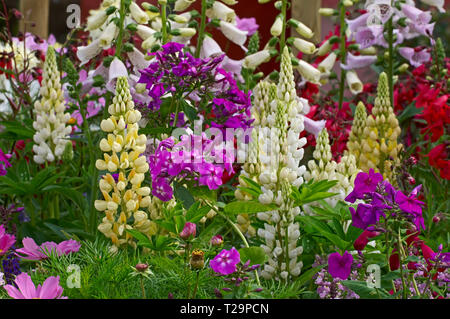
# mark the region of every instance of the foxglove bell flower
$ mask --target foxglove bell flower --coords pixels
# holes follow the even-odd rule
[[[401,47],[399,50],[400,55],[402,55],[405,59],[409,60],[410,64],[415,67],[419,67],[421,65],[426,63],[430,60],[431,56],[427,49],[425,48],[418,50],[414,48],[406,47]]]
[[[245,50],[246,50],[243,46],[245,43],[247,39],[248,32],[247,31],[243,31],[239,29],[234,25],[228,22],[224,21],[220,21],[220,29],[224,35],[225,37]]]
[[[361,68],[363,68],[371,65],[377,60],[377,56],[359,55],[354,55],[350,52],[348,52],[347,55],[345,64],[341,64],[341,68],[345,70],[351,70]]]
[[[357,74],[354,70],[351,70],[346,72],[346,80],[351,93],[356,95],[362,92],[363,90],[363,85]]]
[[[254,18],[242,18],[236,17],[236,24],[237,28],[243,31],[248,31],[247,36],[251,36],[259,29],[259,25],[256,23],[256,19]]]

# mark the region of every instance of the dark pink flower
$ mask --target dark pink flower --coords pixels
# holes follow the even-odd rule
[[[233,247],[229,250],[222,250],[214,259],[210,261],[210,265],[214,272],[218,273],[222,275],[228,275],[233,273],[236,271],[237,265],[240,261],[240,255],[238,251]]]
[[[223,237],[220,235],[216,235],[212,237],[210,242],[212,246],[219,246],[223,244]]]
[[[410,195],[408,197],[399,190],[397,191],[395,196],[395,200],[399,206],[400,209],[405,212],[412,215],[417,228],[421,227],[425,229],[423,222],[422,213],[422,205],[424,205],[424,202],[418,200],[417,195],[420,190],[422,185],[417,186],[419,187],[414,188]]]
[[[16,255],[24,259],[31,260],[40,260],[48,258],[52,253],[56,253],[57,256],[66,255],[73,252],[77,252],[81,246],[81,244],[74,240],[70,240],[64,241],[58,244],[54,242],[45,242],[39,246],[35,242],[32,238],[27,237],[22,240],[23,248],[16,250]]]
[[[12,285],[5,285],[4,287],[7,292],[9,296],[15,299],[67,299],[67,297],[62,297],[63,289],[59,284],[59,276],[56,277],[52,276],[47,278],[42,285],[35,286],[30,276],[26,273],[21,273],[16,277],[15,282],[18,288],[17,288]]]
[[[8,251],[15,242],[16,240],[14,235],[8,234],[7,234],[3,225],[0,225],[0,256],[1,256],[7,253]]]
[[[342,256],[337,252],[330,254],[328,258],[328,270],[333,278],[339,278],[345,281],[349,276],[351,272],[351,267],[353,262],[353,258],[351,254],[346,251]]]
[[[182,239],[186,240],[192,237],[195,237],[196,233],[196,224],[188,222],[187,221],[181,233],[179,234]]]

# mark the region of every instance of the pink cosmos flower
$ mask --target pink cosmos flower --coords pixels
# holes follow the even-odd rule
[[[15,242],[16,240],[14,235],[7,234],[3,225],[0,225],[0,256],[1,256],[7,253],[10,248]]]
[[[328,258],[328,270],[333,278],[339,278],[345,281],[349,276],[351,272],[351,268],[353,261],[353,256],[349,253],[346,250],[342,256],[337,252],[330,254]]]
[[[56,277],[52,276],[47,278],[42,285],[39,284],[36,288],[30,276],[26,273],[21,273],[16,277],[15,282],[18,288],[17,288],[12,285],[5,285],[4,288],[7,292],[9,296],[15,299],[67,299],[67,297],[62,296],[63,288],[59,284],[59,276]]]
[[[27,237],[22,240],[23,248],[16,250],[16,255],[23,259],[32,260],[40,260],[48,258],[49,254],[55,253],[59,256],[64,254],[66,255],[73,252],[77,252],[81,246],[81,244],[74,240],[70,240],[64,241],[58,244],[51,242],[45,242],[39,246],[35,242],[32,238]],[[24,255],[18,255],[22,253]]]
[[[214,272],[223,275],[228,275],[233,273],[236,271],[237,265],[240,261],[240,255],[238,251],[233,247],[229,250],[222,250],[214,259],[210,261],[210,265]]]

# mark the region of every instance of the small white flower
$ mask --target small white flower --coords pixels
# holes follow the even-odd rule
[[[175,3],[174,10],[177,11],[177,12],[186,10],[190,5],[196,1],[197,0],[177,0]]]
[[[357,73],[355,71],[351,70],[346,72],[346,80],[350,90],[352,94],[356,95],[357,94],[361,93],[363,89],[363,85],[359,78],[358,77]]]
[[[89,16],[87,20],[87,30],[91,30],[90,31],[100,28],[106,21],[108,17],[105,10],[99,10],[98,12],[93,15]]]
[[[133,19],[139,24],[147,24],[149,20],[149,17],[146,12],[139,7],[134,1],[131,1],[130,8],[130,12]]]
[[[283,20],[281,16],[277,16],[277,17],[274,22],[270,30],[271,35],[274,36],[280,36],[282,32],[283,22]]]
[[[271,55],[269,50],[263,50],[255,53],[244,58],[243,67],[249,69],[254,69],[260,65],[261,64],[270,60]]]
[[[209,18],[213,19],[217,19],[234,24],[236,20],[236,15],[235,11],[224,4],[218,1],[215,1],[211,9],[207,10],[206,14]]]

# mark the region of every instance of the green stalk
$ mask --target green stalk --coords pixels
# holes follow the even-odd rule
[[[393,65],[394,52],[393,47],[393,32],[392,17],[388,20],[387,24],[388,32],[388,46],[389,44],[388,51],[389,56],[388,59],[388,83],[389,87],[390,97],[391,106],[394,107],[393,92],[393,78],[394,74]]]
[[[122,53],[123,39],[124,26],[125,14],[125,0],[121,0],[120,3],[120,13],[119,32],[116,44],[116,52],[115,56],[120,59],[121,51]]]
[[[402,284],[403,290],[403,299],[407,299],[407,291],[406,284],[403,272],[403,253],[404,253],[402,244],[401,239],[400,233],[400,229],[399,228],[397,237],[398,245],[399,265]]]
[[[287,6],[288,0],[282,0],[282,4],[281,13],[283,17],[283,23],[282,32],[280,38],[280,54],[282,53],[286,42],[286,35],[287,19],[287,15],[286,17],[287,11]]]
[[[341,63],[345,63],[346,57],[346,49],[345,26],[345,7],[342,1],[341,1],[339,5],[340,5],[340,59]],[[339,110],[342,108],[344,95],[346,70],[345,70],[341,68],[340,82],[339,87],[339,105],[338,103]]]
[[[194,289],[193,294],[191,298],[191,299],[195,299],[196,294],[198,289],[199,279],[200,272],[198,270],[196,273],[196,280]]]
[[[162,4],[161,5],[161,12],[162,30],[162,44],[166,44],[167,42],[168,37],[167,30],[167,5],[168,4],[164,3]]]
[[[142,293],[142,298],[145,299],[146,299],[145,287],[144,286],[143,280],[143,276],[140,276],[140,282]]]
[[[201,15],[201,21],[200,28],[199,32],[197,45],[195,55],[196,58],[199,58],[201,49],[205,35],[206,21],[206,0],[202,0],[201,6],[202,4]]]

